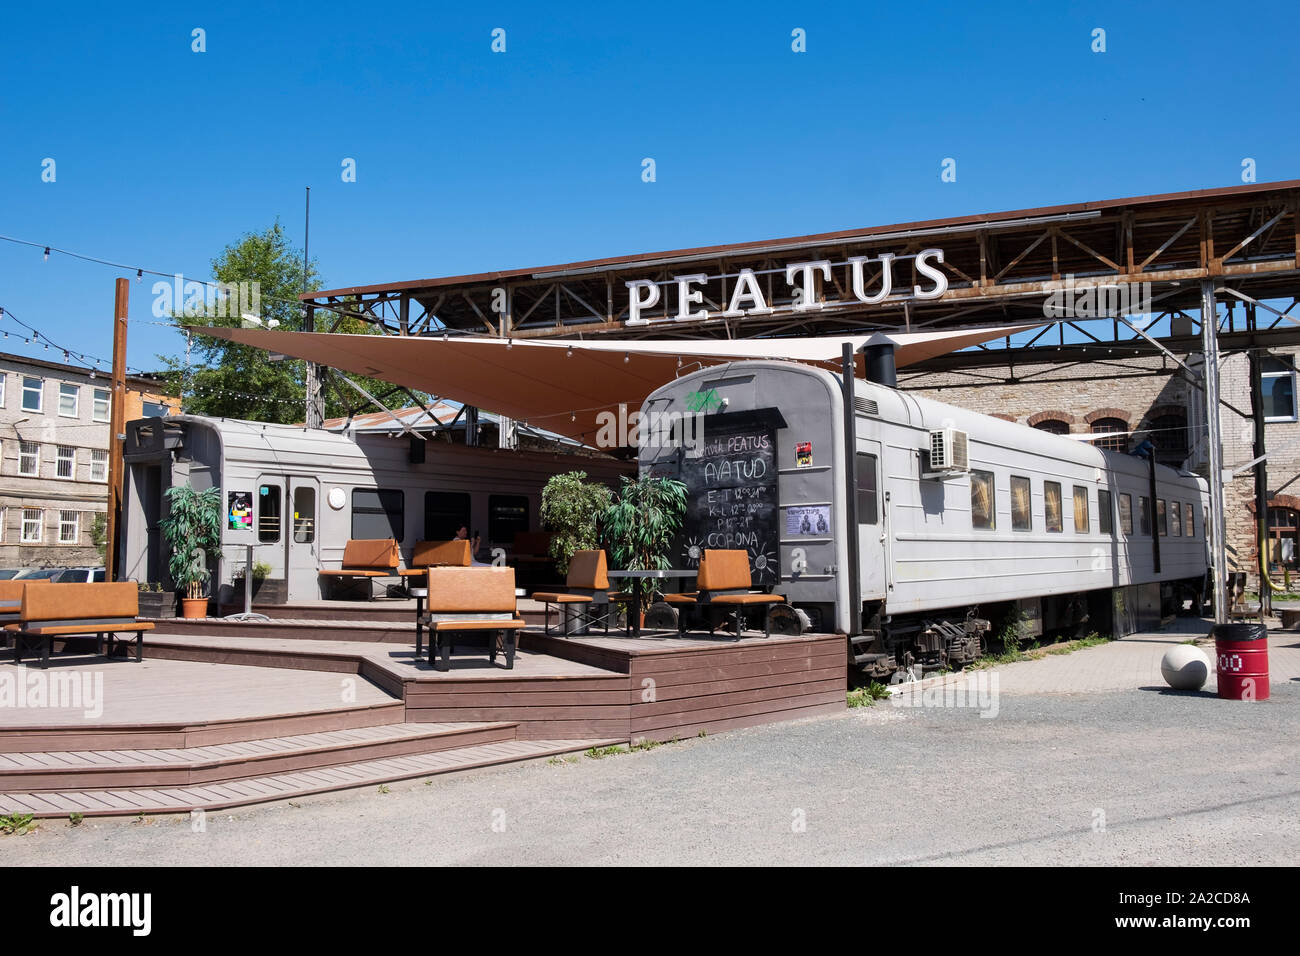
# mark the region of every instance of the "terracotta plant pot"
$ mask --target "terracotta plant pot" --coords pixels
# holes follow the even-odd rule
[[[207,616],[208,598],[204,597],[200,598],[190,598],[186,597],[181,599],[182,613],[182,618],[202,618]]]

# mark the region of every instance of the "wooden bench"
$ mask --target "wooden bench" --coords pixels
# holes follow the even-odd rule
[[[734,608],[735,621],[733,634],[739,639],[744,623],[744,608],[761,605],[764,610],[764,637],[770,637],[770,611],[772,606],[785,602],[784,596],[751,592],[752,578],[747,551],[741,550],[705,549],[701,556],[697,578],[698,591],[665,595],[665,601],[679,610],[679,633],[686,633],[686,607],[693,607],[703,611],[708,607]],[[716,626],[711,624],[709,629],[711,633]]]
[[[457,631],[488,631],[489,661],[494,664],[499,650],[505,653],[507,669],[513,669],[518,631],[526,623],[516,615],[515,570],[507,567],[435,567],[428,570],[427,610],[422,622],[429,630],[429,662],[435,669],[446,671],[450,665],[449,658],[454,646],[450,638]]]
[[[1276,612],[1280,618],[1283,628],[1289,630],[1295,628],[1300,622],[1300,607],[1293,606],[1291,607],[1275,607]]]
[[[134,633],[136,663],[142,660],[143,632],[154,628],[154,623],[138,621],[138,585],[129,582],[67,583],[30,582],[23,588],[18,622],[5,625],[15,636],[14,663],[20,663],[24,643],[41,642],[41,668],[47,668],[54,638],[59,637],[94,635],[97,640],[97,653],[104,653],[106,641],[110,658],[116,644],[127,642],[118,637],[119,633]]]
[[[366,579],[368,598],[373,600],[373,590],[369,585],[370,579],[378,577],[399,577],[400,551],[397,540],[390,539],[349,539],[345,547],[340,569],[323,569],[319,573],[324,582],[336,579]]]
[[[579,615],[579,619],[588,623],[597,622],[603,623],[605,634],[608,634],[608,612],[611,601],[607,571],[607,560],[604,550],[582,550],[574,553],[570,560],[566,581],[567,592],[537,592],[531,595],[533,600],[543,602],[545,606],[545,633],[550,635],[549,613],[553,603],[562,613],[565,605],[579,605],[590,606],[589,610]],[[566,616],[564,624],[564,635],[569,636],[571,619]],[[597,617],[597,609],[602,609],[606,612]]]

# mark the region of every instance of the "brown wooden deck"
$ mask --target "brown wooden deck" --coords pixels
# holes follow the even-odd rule
[[[315,622],[312,636],[275,637],[254,626],[236,627],[225,621],[219,633],[156,633],[145,645],[145,662],[109,661],[79,652],[54,657],[47,674],[102,674],[104,711],[93,718],[72,709],[0,708],[0,812],[68,813],[136,813],[224,807],[641,739],[663,740],[841,710],[845,704],[847,649],[843,636],[745,637],[650,635],[643,637],[547,637],[537,628],[524,632],[514,670],[489,663],[483,648],[459,648],[447,673],[415,659],[413,644],[348,639],[348,628]],[[0,664],[0,675],[29,676],[37,671]]]

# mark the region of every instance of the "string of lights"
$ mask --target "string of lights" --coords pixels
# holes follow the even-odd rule
[[[9,339],[9,330],[3,326],[6,318],[27,332],[23,337],[25,344],[42,344],[44,351],[50,351],[51,347],[57,352],[62,352],[64,361],[70,363],[75,360],[90,370],[92,378],[98,369],[106,366],[111,368],[111,363],[104,359],[84,352],[78,352],[60,345],[39,329],[23,320],[6,307],[0,306],[0,340]],[[148,375],[152,373],[137,369],[130,369],[139,374]]]

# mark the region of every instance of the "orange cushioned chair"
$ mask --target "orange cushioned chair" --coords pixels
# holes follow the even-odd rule
[[[119,632],[135,634],[135,662],[142,661],[142,632],[154,629],[153,623],[138,621],[138,584],[127,582],[73,583],[30,582],[23,588],[18,622],[6,625],[6,629],[15,633],[15,663],[20,663],[24,643],[41,642],[41,668],[47,668],[53,641],[56,637],[91,635],[97,638],[97,653],[103,653],[107,638],[109,657],[117,643],[124,643],[117,636]]]
[[[344,578],[348,579],[384,577],[397,577],[400,560],[400,550],[396,539],[350,539],[346,544],[340,569],[325,569],[318,572],[323,579]],[[373,600],[373,591],[366,582],[369,596]]]
[[[685,605],[702,609],[712,606],[721,606],[725,609],[734,608],[734,634],[738,640],[744,624],[744,608],[754,606],[763,606],[765,638],[770,636],[770,611],[772,606],[785,602],[784,596],[752,592],[752,578],[747,551],[742,550],[705,549],[701,556],[697,578],[698,592],[664,595],[669,604],[679,607],[679,633],[685,633]]]
[[[416,577],[423,578],[430,567],[451,566],[470,567],[472,563],[471,542],[467,539],[455,539],[447,541],[417,541],[408,568],[399,570],[398,575],[405,577]]]
[[[587,605],[590,609],[578,615],[579,620],[602,623],[606,634],[608,634],[608,612],[611,601],[607,571],[606,553],[602,550],[581,550],[574,553],[570,560],[566,581],[567,592],[537,592],[532,595],[533,600],[545,603],[545,633],[550,635],[549,618],[551,604],[557,605],[557,610],[566,605]],[[564,634],[568,636],[573,618],[566,618]],[[604,612],[597,616],[598,608]]]
[[[429,662],[439,670],[449,670],[449,653],[454,649],[449,639],[450,634],[459,631],[489,631],[489,661],[494,663],[499,649],[505,653],[507,669],[513,669],[518,632],[526,623],[516,614],[515,570],[508,567],[435,567],[428,570],[428,606],[422,623],[429,628]]]

